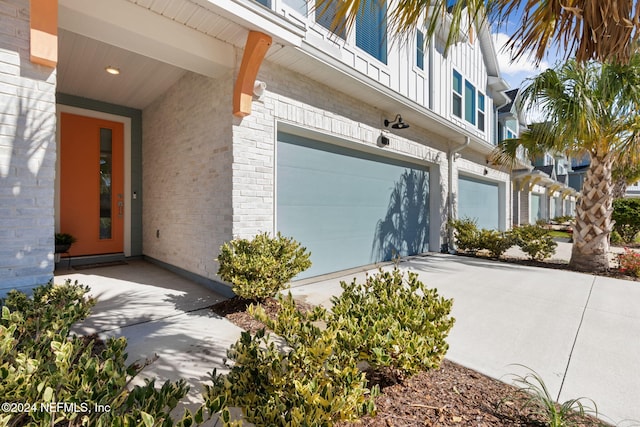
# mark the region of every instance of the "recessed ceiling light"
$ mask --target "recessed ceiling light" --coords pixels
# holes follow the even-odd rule
[[[119,75],[120,73],[120,69],[115,67],[109,66],[108,65],[105,69],[106,72],[113,75]]]

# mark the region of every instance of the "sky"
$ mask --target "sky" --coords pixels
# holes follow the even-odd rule
[[[503,48],[511,36],[521,23],[522,19],[520,13],[517,13],[510,17],[508,21],[499,26],[494,24],[492,27],[492,35],[495,48],[497,53],[500,70],[503,78],[510,84],[511,88],[519,88],[524,86],[526,78],[533,77],[556,63],[558,59],[555,49],[548,53],[546,58],[536,67],[533,60],[524,55],[517,61],[512,62],[510,52]]]
[[[492,35],[497,54],[498,62],[502,77],[507,81],[512,88],[519,88],[523,86],[526,79],[534,76],[547,69],[550,65],[548,60],[544,60],[536,67],[533,60],[522,56],[517,62],[512,62],[510,52],[502,48],[509,39],[510,35],[504,32],[494,32]]]

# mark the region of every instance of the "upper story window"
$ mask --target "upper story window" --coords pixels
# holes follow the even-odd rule
[[[297,12],[301,15],[305,17],[307,16],[307,4],[306,0],[283,0],[283,4],[289,7]]]
[[[498,122],[498,142],[501,142],[508,139],[512,139],[517,138],[517,136],[516,132],[511,129],[508,124],[506,126],[503,122]]]
[[[476,91],[475,87],[469,81],[465,81],[465,90],[464,94],[465,108],[465,120],[474,125],[476,124]]]
[[[340,0],[334,0],[322,2],[316,0],[315,17],[316,22],[325,28],[329,30],[342,39],[346,39],[346,31],[345,20],[343,19],[339,22],[337,22],[334,29],[334,20],[336,15],[336,11]]]
[[[365,0],[361,6],[356,18],[356,45],[383,63],[387,64],[387,48],[386,1],[370,0]]]
[[[419,69],[424,70],[424,35],[421,31],[417,30],[416,33],[416,65]]]
[[[471,124],[477,126],[478,130],[485,132],[486,128],[486,98],[484,94],[477,90],[475,86],[469,81],[463,78],[461,74],[454,69],[452,83],[452,114],[462,119],[464,114],[464,119]],[[502,129],[498,128],[499,136]],[[464,92],[463,89],[463,82],[464,84]]]
[[[261,4],[268,8],[271,8],[271,0],[254,0],[257,2],[260,4]]]
[[[477,94],[478,107],[477,112],[477,126],[480,131],[485,131],[485,95],[478,91]]]
[[[462,78],[461,74],[454,70],[453,73],[453,80],[452,103],[452,111],[455,116],[462,118]]]

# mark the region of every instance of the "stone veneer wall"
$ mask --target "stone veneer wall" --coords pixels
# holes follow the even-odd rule
[[[54,266],[54,203],[56,148],[56,120],[55,107],[56,73],[55,69],[32,64],[29,59],[29,12],[30,2],[26,0],[0,1],[0,243],[0,295],[12,288],[28,289],[47,282],[52,278]]]
[[[219,79],[213,79],[192,73],[186,73],[176,84],[143,111],[143,254],[152,258],[210,279],[216,279],[217,267],[216,258],[220,245],[232,237],[231,184],[231,173],[232,153],[231,106],[233,83],[231,74]]]

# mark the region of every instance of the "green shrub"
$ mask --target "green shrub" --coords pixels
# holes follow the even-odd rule
[[[122,338],[108,340],[100,352],[94,349],[93,342],[69,333],[72,324],[86,317],[96,300],[84,297],[89,288],[68,282],[58,287],[51,284],[34,289],[32,298],[18,291],[10,291],[5,300],[0,300],[2,315],[0,322],[0,396],[17,410],[0,414],[0,425],[16,426],[21,425],[43,426],[64,425],[117,426],[174,426],[169,414],[189,389],[183,381],[167,382],[158,390],[152,380],[129,391],[128,384],[146,365],[126,365],[126,340]],[[26,403],[36,405],[35,410],[24,411]],[[68,405],[61,408],[55,407],[59,402]],[[45,409],[53,404],[56,411]]]
[[[633,243],[635,237],[640,231],[640,199],[616,199],[613,203],[613,209],[612,218],[615,222],[614,229],[621,237],[625,243]]]
[[[450,220],[448,226],[453,228],[455,244],[457,249],[463,251],[473,253],[480,249],[482,249],[479,244],[479,236],[480,232],[475,221],[469,218],[462,218],[464,219]]]
[[[339,347],[336,330],[332,328],[321,328],[316,324],[326,318],[326,311],[318,308],[311,313],[302,313],[296,310],[291,295],[285,298],[279,297],[282,308],[275,320],[269,319],[260,306],[254,309],[254,315],[282,338],[284,343],[265,334],[264,329],[253,336],[245,331],[228,352],[229,359],[235,362],[227,375],[217,374],[215,370],[212,375],[212,386],[205,385],[205,405],[211,413],[219,413],[224,426],[238,425],[231,418],[230,407],[241,407],[244,420],[260,426],[330,426],[338,420],[354,420],[365,414],[373,412],[374,406],[370,390],[366,388],[365,375],[357,368],[354,358]]]
[[[494,230],[481,229],[478,236],[478,246],[479,248],[488,250],[491,256],[495,258],[499,258],[510,248],[515,245],[516,241],[515,237],[509,232],[502,232]]]
[[[58,245],[71,245],[77,241],[77,238],[72,235],[68,233],[55,233],[54,238],[55,236],[55,244]]]
[[[232,283],[234,293],[241,297],[254,300],[261,300],[268,297],[272,297],[286,286],[293,277],[311,266],[310,253],[295,240],[283,237],[279,232],[276,237],[271,237],[266,233],[260,233],[253,240],[241,239],[236,239],[222,245],[218,258],[219,266],[218,273],[223,280]]]
[[[355,279],[349,284],[341,282],[343,291],[340,296],[332,298],[333,305],[327,327],[336,330],[341,348],[351,352],[360,361],[366,361],[374,370],[391,369],[392,373],[400,378],[414,374],[420,371],[439,367],[448,347],[446,338],[454,323],[454,319],[449,316],[452,306],[453,300],[440,297],[435,289],[427,289],[415,273],[409,272],[407,278],[396,267],[390,272],[380,271],[375,275],[367,277],[365,283],[359,285]]]
[[[563,224],[569,222],[573,222],[575,219],[575,217],[571,215],[565,215],[563,216],[559,216],[552,219],[552,221],[559,224]]]
[[[512,233],[518,246],[532,259],[539,260],[543,260],[549,257],[555,253],[555,249],[557,245],[550,233],[550,230],[540,225],[524,225],[513,228]]]
[[[290,294],[286,297],[278,296],[282,308],[275,319],[269,319],[262,306],[250,307],[252,314],[280,338],[270,338],[263,330],[253,336],[245,332],[229,351],[228,356],[234,363],[228,375],[212,374],[212,386],[206,386],[205,405],[210,413],[218,413],[226,426],[235,425],[229,408],[240,407],[245,420],[257,425],[282,426],[330,426],[340,420],[353,420],[374,411],[373,397],[378,393],[377,387],[367,388],[366,375],[357,367],[365,361],[374,369],[391,369],[400,376],[439,366],[448,347],[445,339],[455,320],[448,316],[453,302],[438,296],[437,291],[426,289],[412,272],[406,279],[397,268],[390,272],[381,272],[368,278],[364,284],[342,282],[343,294],[332,299],[331,313],[320,307],[304,313],[297,310]]]
[[[613,244],[619,245],[625,243],[624,241],[618,232],[614,229],[611,233],[610,238],[610,243]]]

